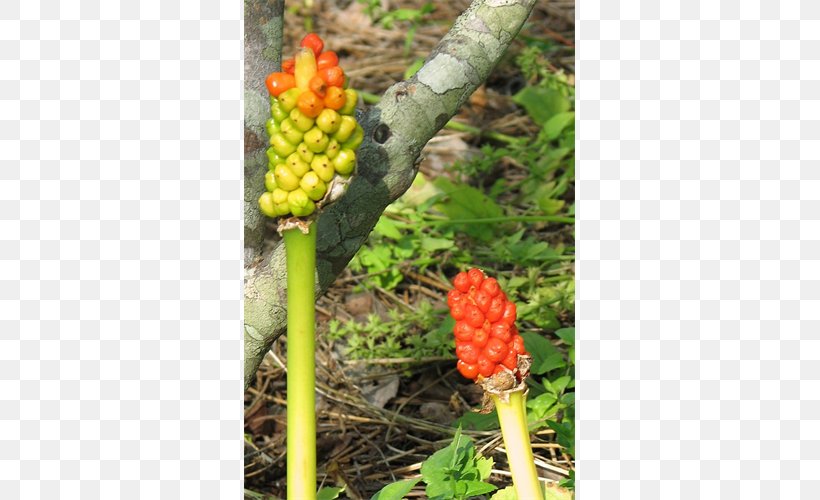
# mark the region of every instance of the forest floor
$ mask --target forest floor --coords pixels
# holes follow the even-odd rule
[[[509,297],[519,305],[519,329],[535,359],[528,408],[538,475],[572,489],[574,468],[574,1],[540,1],[504,59],[454,119],[425,148],[419,176],[411,189],[385,212],[367,243],[317,305],[317,426],[318,486],[345,487],[341,497],[355,499],[370,498],[386,484],[418,476],[422,462],[450,442],[459,424],[480,454],[495,461],[488,481],[501,488],[511,484],[496,418],[471,411],[480,406],[481,390],[456,372],[451,320],[447,314],[446,294],[455,273],[474,266],[497,278]],[[286,1],[285,52],[295,49],[308,26],[321,35],[330,50],[336,50],[353,86],[372,102],[426,56],[470,2],[380,1],[361,0],[343,2],[315,1],[312,9],[297,1]],[[262,499],[285,498],[285,337],[275,343],[245,397],[245,498]],[[421,482],[405,497],[426,498]]]

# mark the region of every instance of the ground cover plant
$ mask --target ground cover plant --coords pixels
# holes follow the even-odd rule
[[[378,498],[512,498],[510,469],[495,413],[480,414],[481,392],[457,371],[453,320],[448,314],[447,295],[453,276],[474,266],[493,276],[517,307],[519,333],[533,360],[528,380],[527,415],[536,471],[551,484],[572,488],[574,392],[574,247],[574,146],[572,66],[571,15],[562,20],[552,4],[539,4],[506,58],[450,124],[429,143],[410,190],[385,209],[366,242],[317,304],[316,370],[317,410],[317,489],[328,498],[369,498],[392,486]],[[437,9],[411,21],[396,19],[390,29],[366,12],[364,3],[354,2],[332,9],[319,3],[311,15],[314,28],[340,40],[339,56],[354,86],[373,104],[391,82],[402,78],[446,30],[458,10],[466,6],[437,4]],[[284,446],[287,344],[276,342],[253,377],[246,395],[246,498],[284,498],[286,489]],[[367,29],[363,36],[392,50],[374,51],[341,28],[353,19]],[[293,48],[305,31],[297,24],[290,35]],[[407,53],[407,22],[417,25]],[[420,10],[425,4],[406,2],[397,7]],[[550,487],[548,499],[567,492]],[[267,235],[265,245],[276,244],[276,236]]]

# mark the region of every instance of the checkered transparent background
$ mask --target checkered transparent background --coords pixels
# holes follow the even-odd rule
[[[578,233],[578,485],[579,499],[729,499],[820,498],[820,250],[820,2],[748,0],[642,1],[586,0],[578,1]]]
[[[5,0],[0,8],[0,498],[37,498],[239,498],[241,494],[241,156],[241,2]]]

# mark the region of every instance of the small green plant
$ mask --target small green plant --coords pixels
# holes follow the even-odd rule
[[[370,16],[373,21],[378,23],[383,27],[391,30],[396,22],[406,22],[408,25],[406,29],[405,42],[405,55],[409,54],[415,34],[418,28],[425,20],[426,16],[435,11],[435,5],[431,2],[426,2],[420,9],[402,8],[391,10],[383,10],[381,0],[358,0],[358,2],[365,5],[365,12]]]
[[[422,480],[425,484],[425,493],[430,500],[462,500],[496,491],[497,487],[485,481],[490,475],[494,460],[478,455],[471,439],[463,434],[458,427],[450,444],[444,448],[437,451],[423,462],[421,468],[421,477],[407,480],[387,485],[370,500],[393,500],[402,498],[409,493],[412,488]]]

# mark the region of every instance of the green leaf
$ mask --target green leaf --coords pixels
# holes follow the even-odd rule
[[[520,91],[512,98],[515,103],[522,106],[536,123],[543,126],[550,119],[559,113],[569,111],[570,107],[570,103],[567,97],[558,90],[540,86],[538,87],[529,86],[524,88]]]
[[[572,112],[562,112],[554,115],[543,125],[543,129],[546,139],[551,140],[558,138],[565,128],[574,123],[575,114]]]
[[[499,490],[492,496],[490,500],[518,500],[515,491],[514,486],[509,486],[505,488],[500,490]]]
[[[546,485],[545,490],[545,500],[572,500],[574,496],[572,491],[554,484],[555,483]]]
[[[421,479],[422,478],[414,478],[390,484],[384,487],[371,498],[371,500],[397,500],[402,498],[410,492]]]
[[[319,490],[317,494],[317,500],[333,500],[339,497],[340,493],[344,491],[345,487],[324,487]]]
[[[421,246],[423,250],[429,251],[433,251],[449,249],[453,247],[455,243],[452,239],[440,238],[426,237],[421,240]]]
[[[494,491],[498,488],[494,485],[480,481],[466,481],[466,486],[465,497],[472,497],[477,496]]]
[[[551,198],[542,198],[538,200],[538,204],[539,208],[543,211],[545,215],[555,215],[561,211],[565,204],[564,200],[555,199]]]
[[[557,336],[565,343],[570,346],[574,346],[575,342],[575,327],[568,327],[566,328],[562,328],[554,332],[556,336]]]
[[[524,339],[525,346],[527,350],[533,357],[533,363],[530,370],[533,374],[537,375],[545,373],[557,368],[565,367],[566,363],[563,356],[548,340],[534,332],[525,332],[521,334]]]
[[[562,393],[566,388],[571,380],[571,376],[563,376],[551,381],[551,385],[554,390],[556,395]]]
[[[495,202],[480,191],[470,186],[463,184],[456,185],[444,177],[439,177],[432,183],[446,194],[447,198],[436,205],[438,209],[457,224],[459,219],[494,218],[503,216],[503,211]],[[492,239],[494,225],[488,224],[466,224],[458,228],[470,235],[486,241]]]
[[[485,431],[498,429],[499,426],[497,414],[494,409],[491,413],[485,414],[474,412],[468,412],[462,415],[454,424],[466,429],[480,431]]]
[[[402,238],[402,235],[397,226],[395,222],[387,217],[382,216],[384,217],[380,217],[377,223],[374,228],[374,232],[383,236],[394,240],[398,240]]]
[[[479,473],[479,478],[483,480],[488,478],[490,476],[494,461],[491,457],[476,457],[476,467]]]

